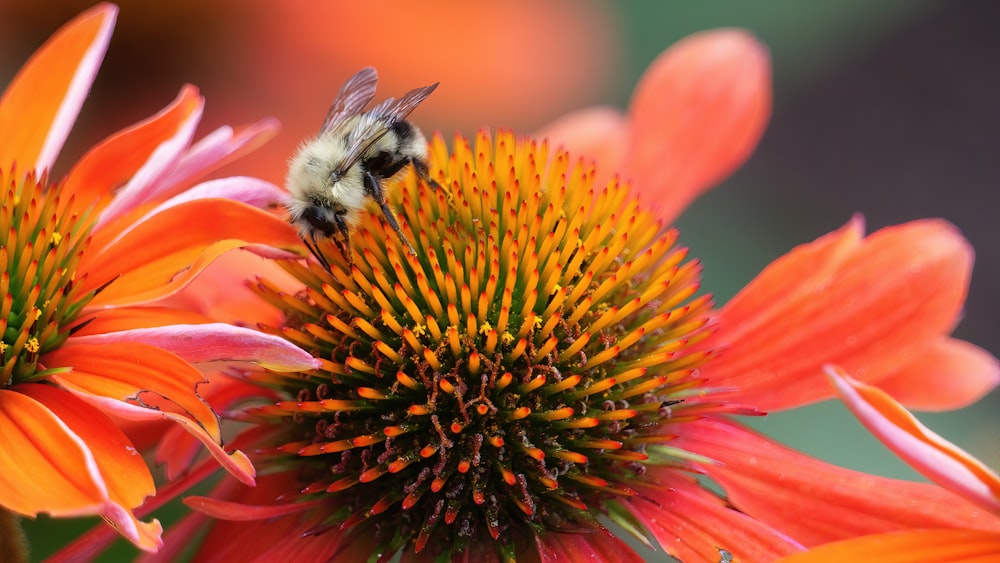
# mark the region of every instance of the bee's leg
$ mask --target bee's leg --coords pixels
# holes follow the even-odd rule
[[[336,245],[344,257],[349,265],[353,265],[353,255],[351,252],[349,243],[350,239],[349,228],[342,213],[334,213],[334,221],[338,232],[332,237]]]
[[[390,226],[407,246],[410,254],[415,256],[416,252],[414,248],[402,231],[394,215],[388,206],[379,181],[370,171],[365,170],[363,175],[365,188],[375,201],[377,202]]]
[[[440,189],[442,187],[437,182],[430,177],[428,164],[424,161],[416,158],[411,158],[410,160],[419,178],[425,181],[430,186],[436,189]]]

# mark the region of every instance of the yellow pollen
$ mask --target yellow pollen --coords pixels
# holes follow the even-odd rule
[[[416,324],[412,329],[413,334],[418,337],[423,336],[427,333],[426,326],[422,324]]]
[[[493,329],[489,322],[483,321],[479,329],[478,333],[485,335],[489,334]]]
[[[501,340],[504,345],[508,345],[512,343],[514,340],[514,336],[509,332],[504,331],[501,336]]]
[[[58,231],[54,231],[51,236],[50,239],[50,244],[54,246],[58,245],[61,241],[62,235]]]
[[[30,353],[37,353],[40,348],[40,344],[37,338],[33,337],[29,337],[25,344],[25,350]]]
[[[34,321],[37,321],[40,317],[42,313],[41,309],[37,308],[33,308],[31,312]]]

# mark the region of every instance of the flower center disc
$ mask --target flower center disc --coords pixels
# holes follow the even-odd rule
[[[46,187],[46,178],[36,179],[33,174],[15,180],[0,171],[0,186],[4,186],[3,202],[0,208],[0,233],[4,238],[0,247],[0,296],[3,300],[0,306],[0,388],[39,379],[60,369],[47,370],[37,362],[42,355],[59,347],[70,335],[70,327],[94,293],[84,293],[75,279],[79,260],[87,244],[92,221],[74,210],[74,198],[61,199],[58,187]]]
[[[431,175],[439,185],[418,182],[412,174],[392,191],[400,222],[418,252],[415,257],[375,214],[367,214],[352,236],[353,262],[346,261],[332,244],[321,245],[332,269],[290,261],[284,266],[308,287],[295,297],[261,283],[260,294],[286,311],[287,326],[274,330],[324,359],[324,369],[293,380],[269,373],[269,381],[296,399],[247,411],[255,420],[284,424],[283,442],[274,452],[285,468],[294,457],[308,498],[331,494],[331,518],[344,528],[370,522],[389,553],[405,546],[434,553],[458,551],[468,542],[492,539],[503,553],[513,553],[515,541],[549,530],[572,531],[593,529],[604,500],[636,494],[627,483],[642,476],[646,463],[657,462],[656,446],[671,439],[657,427],[698,383],[691,373],[708,355],[689,348],[705,334],[710,298],[692,298],[698,287],[699,265],[673,246],[676,238],[617,181],[594,189],[593,170],[559,152],[549,161],[548,146],[500,133],[494,141],[482,133],[472,147],[460,137],[451,155],[440,138],[431,142]]]

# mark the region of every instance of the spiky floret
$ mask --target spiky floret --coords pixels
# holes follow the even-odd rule
[[[53,372],[38,364],[39,357],[59,347],[69,336],[79,314],[96,292],[83,292],[76,277],[78,263],[87,246],[93,223],[86,211],[79,209],[71,195],[67,198],[58,189],[48,187],[46,177],[36,178],[34,174],[23,175],[12,172],[8,176],[0,171],[0,185],[5,192],[0,212],[0,232],[4,237],[0,249],[0,296],[3,300],[0,306],[0,387],[37,380]]]
[[[258,293],[286,312],[286,326],[267,329],[303,346],[324,362],[324,369],[295,378],[269,373],[265,383],[288,393],[289,400],[245,410],[244,417],[270,427],[283,441],[270,452],[278,467],[297,468],[304,498],[329,498],[329,525],[375,529],[387,554],[405,548],[448,556],[473,541],[493,541],[502,556],[512,555],[519,540],[549,530],[581,530],[599,526],[595,519],[615,497],[636,495],[629,483],[642,477],[646,463],[674,463],[660,421],[683,416],[684,398],[699,391],[694,369],[708,357],[691,346],[707,333],[710,297],[696,297],[700,267],[676,243],[676,231],[667,229],[616,179],[604,187],[593,187],[594,170],[558,151],[550,158],[548,145],[500,133],[494,140],[481,133],[473,145],[458,137],[451,154],[440,137],[431,142],[431,186],[410,176],[396,192],[401,223],[418,250],[413,257],[375,215],[366,217],[352,238],[354,257],[348,261],[332,246],[323,247],[331,269],[291,261],[284,265],[307,289],[292,296],[261,280]]]

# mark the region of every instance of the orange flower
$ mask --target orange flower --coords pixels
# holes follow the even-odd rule
[[[323,366],[294,376],[272,372],[250,374],[264,403],[233,414],[253,427],[239,438],[268,472],[254,491],[225,481],[208,497],[186,499],[198,511],[170,532],[177,550],[210,525],[198,555],[219,559],[353,560],[402,552],[404,559],[642,560],[604,522],[685,561],[768,561],[828,541],[893,530],[944,527],[1000,531],[1000,523],[979,517],[982,510],[936,487],[867,475],[819,462],[747,430],[734,417],[793,407],[832,397],[821,367],[832,362],[913,402],[944,409],[966,404],[997,384],[998,368],[992,355],[948,336],[965,297],[972,251],[952,227],[938,221],[920,221],[863,236],[860,219],[775,261],[728,304],[715,310],[708,296],[698,296],[700,267],[662,226],[690,200],[745,159],[763,129],[770,105],[769,58],[756,40],[739,30],[702,33],[678,43],[655,62],[639,85],[627,120],[606,111],[587,112],[548,130],[560,142],[597,158],[596,168],[548,146],[505,133],[457,141],[450,152],[439,138],[431,143],[431,175],[439,187],[409,178],[393,191],[402,226],[418,250],[412,257],[376,215],[366,215],[353,238],[353,262],[326,246],[327,270],[314,263],[281,262],[307,289],[293,294],[261,279],[257,292],[284,314],[283,325],[263,328],[311,350]],[[943,375],[950,381],[925,394],[913,387]],[[635,191],[611,176],[616,169],[629,176]]]
[[[985,521],[1000,522],[1000,477],[981,462],[925,427],[902,406],[883,391],[855,380],[834,366],[828,366],[827,372],[844,402],[871,432],[919,472],[964,499],[983,508],[987,512],[980,516]],[[782,560],[782,563],[811,563],[870,560],[919,563],[924,561],[981,562],[995,561],[1000,551],[1000,532],[969,528],[963,528],[960,524],[953,528],[930,528],[873,535],[826,544]]]
[[[275,255],[292,255],[272,247],[296,247],[295,234],[283,223],[257,207],[282,197],[277,187],[248,178],[229,178],[192,186],[193,180],[224,161],[255,146],[275,128],[273,122],[261,122],[238,131],[223,127],[194,144],[192,140],[205,101],[188,85],[171,105],[150,119],[107,138],[81,159],[63,181],[50,185],[47,175],[74,121],[106,49],[118,9],[104,3],[86,12],[61,29],[26,63],[0,99],[0,182],[4,190],[0,221],[1,298],[0,397],[0,508],[20,514],[64,516],[99,514],[140,549],[155,550],[161,545],[159,522],[140,522],[131,512],[156,491],[148,467],[117,424],[122,421],[170,420],[199,439],[219,462],[246,484],[254,483],[254,471],[244,453],[223,449],[217,416],[195,390],[206,379],[195,365],[216,361],[250,361],[279,371],[309,369],[316,361],[280,339],[214,322],[200,315],[159,305],[155,301],[179,290],[216,257],[233,248],[248,248]]]

